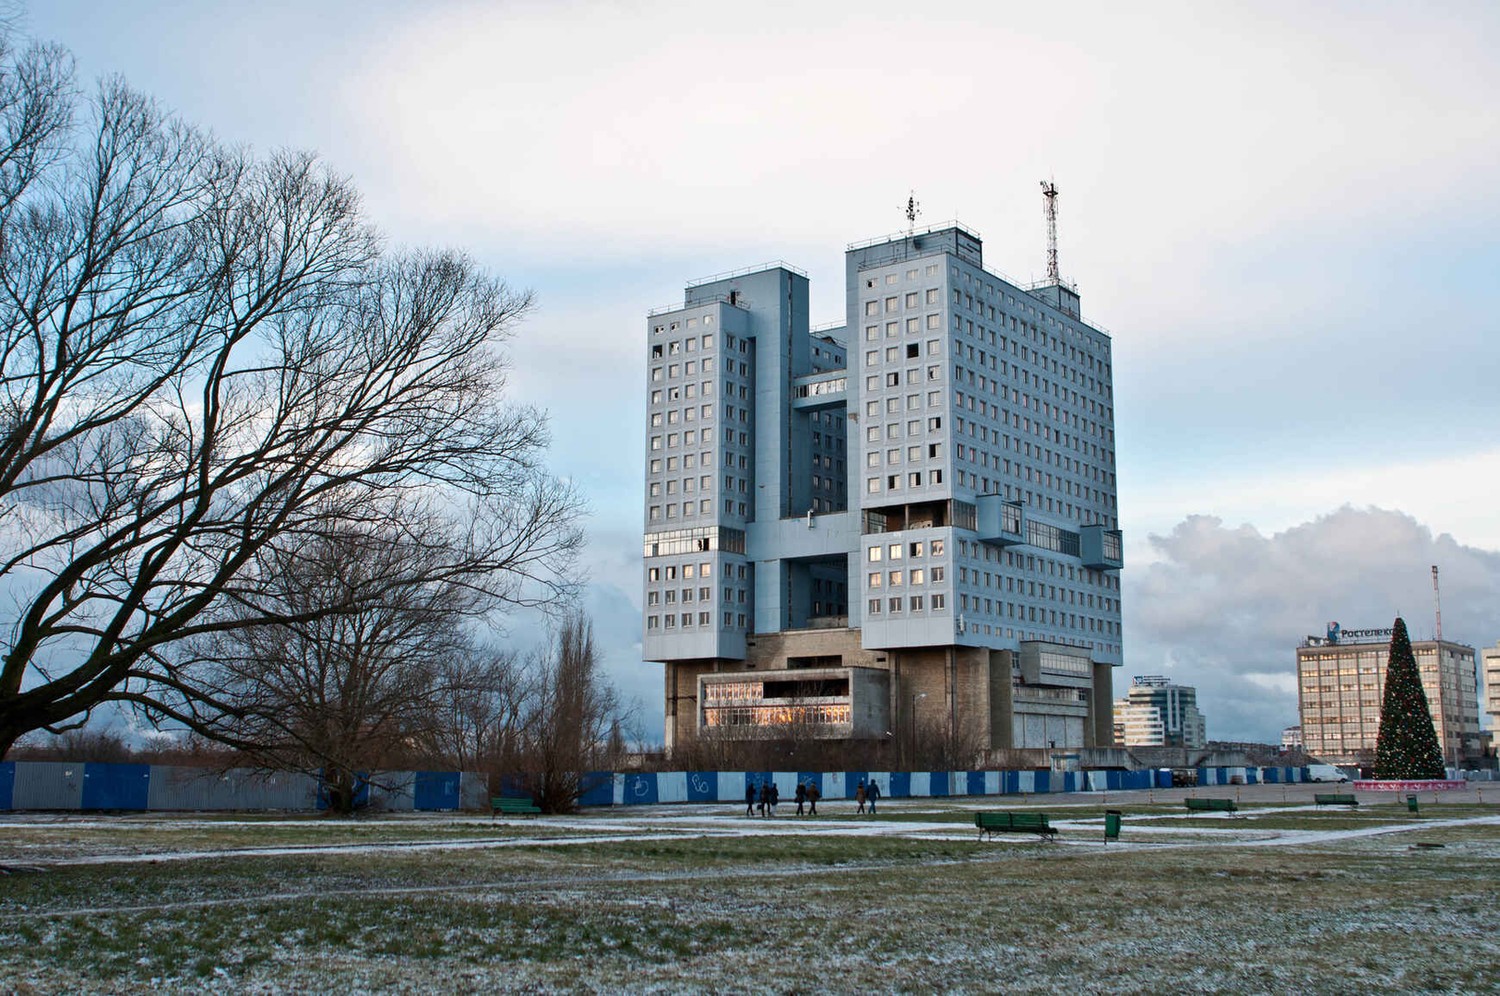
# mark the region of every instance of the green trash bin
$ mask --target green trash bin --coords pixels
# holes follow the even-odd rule
[[[1122,813],[1116,810],[1107,810],[1105,814],[1105,837],[1106,841],[1119,838]]]
[[[1406,798],[1407,805],[1410,812],[1415,814],[1419,812],[1418,796],[1414,795],[1408,795]]]

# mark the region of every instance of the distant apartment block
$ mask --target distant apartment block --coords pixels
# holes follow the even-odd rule
[[[1296,650],[1300,717],[1305,751],[1329,763],[1368,763],[1372,760],[1377,740],[1391,629],[1348,630],[1331,623],[1325,637],[1308,636]],[[1486,739],[1480,730],[1476,655],[1474,647],[1446,641],[1412,640],[1412,647],[1446,764],[1451,767],[1483,757]]]
[[[1136,676],[1126,696],[1115,704],[1116,725],[1119,730],[1118,743],[1128,747],[1165,746],[1199,748],[1207,744],[1205,718],[1196,706],[1196,691],[1194,687],[1176,684],[1161,676]]]
[[[1112,669],[1122,663],[1119,572],[1123,565],[1116,495],[1112,348],[1109,335],[1081,320],[1077,290],[1063,282],[1021,286],[983,267],[980,238],[961,226],[952,225],[855,244],[846,250],[845,316],[833,326],[810,329],[808,277],[781,263],[689,283],[682,302],[647,318],[647,437],[644,515],[644,659],[665,663],[666,744],[671,749],[704,735],[746,740],[796,729],[799,736],[896,742],[920,728],[987,748],[1107,745],[1111,740]]]
[[[1283,729],[1281,737],[1281,746],[1283,750],[1302,749],[1304,745],[1301,725],[1293,725]]]

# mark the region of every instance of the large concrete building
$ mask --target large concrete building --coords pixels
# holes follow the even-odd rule
[[[1485,693],[1485,710],[1490,718],[1490,730],[1500,734],[1500,641],[1498,641],[1494,648],[1484,648],[1482,652]]]
[[[1170,747],[1201,748],[1207,745],[1205,718],[1196,705],[1196,687],[1174,684],[1164,676],[1135,676],[1126,697],[1115,704],[1117,741],[1123,747]]]
[[[1308,636],[1296,650],[1299,704],[1304,749],[1312,756],[1331,763],[1371,763],[1376,748],[1391,629],[1346,630],[1333,623],[1324,637]],[[1486,739],[1482,736],[1479,721],[1475,648],[1447,641],[1413,640],[1411,644],[1446,765],[1452,768],[1479,760],[1484,755]]]
[[[1112,669],[1122,663],[1111,348],[1109,336],[1081,320],[1077,290],[1060,280],[1025,288],[985,268],[977,235],[951,225],[848,247],[844,322],[810,330],[808,279],[780,263],[688,284],[682,305],[651,313],[647,322],[648,391],[643,610],[645,659],[665,663],[666,743],[671,750],[703,734],[746,739],[783,734],[876,741],[928,731],[988,749],[1110,744]]]

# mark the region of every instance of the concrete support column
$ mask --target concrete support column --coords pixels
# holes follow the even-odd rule
[[[1096,662],[1093,666],[1093,679],[1089,717],[1091,722],[1086,730],[1086,746],[1092,747],[1113,745],[1113,694],[1112,665]]]
[[[1014,716],[1012,672],[1013,668],[1013,652],[1008,650],[990,652],[990,749],[1009,749],[1015,747],[1014,732]]]
[[[664,745],[666,752],[671,753],[677,744],[677,725],[676,664],[667,661],[664,665],[664,705],[665,711],[664,734]]]

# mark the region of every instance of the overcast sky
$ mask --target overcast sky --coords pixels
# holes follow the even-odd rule
[[[647,738],[661,737],[661,669],[638,660],[645,311],[679,300],[686,280],[779,258],[810,273],[814,323],[842,320],[843,246],[904,227],[900,208],[914,189],[926,224],[956,218],[983,237],[988,268],[1024,281],[1045,268],[1039,179],[1058,183],[1061,271],[1081,287],[1084,317],[1114,335],[1126,665],[1116,678],[1159,672],[1198,686],[1211,738],[1273,740],[1296,719],[1294,644],[1336,618],[1348,628],[1384,627],[1401,611],[1418,637],[1433,631],[1430,564],[1442,566],[1444,636],[1480,646],[1500,641],[1500,120],[1500,7],[1490,3],[1195,3],[857,4],[241,2],[50,0],[29,6],[22,30],[69,46],[85,79],[115,72],[230,143],[315,149],[364,189],[369,215],[396,243],[458,245],[541,300],[514,350],[516,395],[551,409],[556,470],[575,479],[592,499],[589,603],[616,682],[638,699]]]

